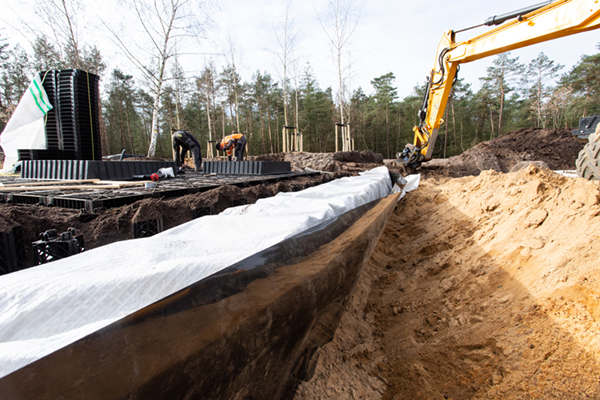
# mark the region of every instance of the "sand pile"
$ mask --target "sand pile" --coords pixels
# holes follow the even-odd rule
[[[548,170],[531,167],[507,175],[490,170],[476,177],[427,179],[400,203],[389,221],[333,342],[324,349],[314,379],[299,388],[296,399],[336,398],[405,399],[484,399],[597,398],[600,394],[600,192],[598,184],[579,179],[565,178]]]

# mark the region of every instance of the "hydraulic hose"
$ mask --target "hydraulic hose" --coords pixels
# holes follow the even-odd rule
[[[547,1],[530,6],[517,10],[507,13],[499,15],[495,15],[486,19],[483,23],[473,26],[454,31],[456,33],[462,32],[479,27],[483,26],[487,26],[498,25],[508,20],[531,12],[548,5],[556,1],[557,0],[545,0]]]
[[[554,1],[550,0],[546,0],[546,1],[514,11],[500,15],[497,15],[487,18],[484,23],[485,26],[499,25],[508,20],[519,16],[520,15],[524,15],[550,4]]]

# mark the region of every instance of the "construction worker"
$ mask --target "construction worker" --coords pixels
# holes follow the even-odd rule
[[[179,170],[184,163],[186,152],[191,151],[194,160],[195,171],[200,171],[202,163],[201,147],[199,143],[191,133],[183,130],[176,130],[172,136],[175,162]]]
[[[215,144],[215,149],[222,151],[226,151],[227,156],[229,161],[233,160],[232,159],[232,154],[233,152],[237,161],[243,161],[244,154],[245,148],[247,141],[246,136],[242,133],[234,133],[225,137],[222,141]]]

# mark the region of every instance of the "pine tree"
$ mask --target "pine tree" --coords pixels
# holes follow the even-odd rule
[[[28,87],[32,77],[29,68],[29,57],[25,50],[17,44],[12,50],[8,51],[8,57],[2,67],[2,73],[0,85],[2,98],[6,113],[5,117],[10,117],[10,115],[18,103],[21,97]]]
[[[117,68],[112,71],[111,78],[108,85],[108,94],[107,99],[104,103],[104,110],[103,115],[106,125],[109,148],[118,149],[125,149],[128,153],[136,154],[136,151],[143,151],[145,140],[140,136],[142,129],[140,118],[135,108],[136,95],[135,90],[135,82],[132,75],[125,74]]]
[[[559,64],[555,64],[553,60],[551,60],[542,52],[527,65],[525,73],[526,91],[532,113],[535,115],[536,126],[545,128],[545,120],[542,113],[544,107],[544,103],[552,92],[551,82],[557,77],[558,73],[564,66]]]
[[[573,104],[576,113],[581,116],[600,112],[600,53],[592,55],[583,55],[578,63],[572,69],[569,73],[563,76],[561,80],[561,86],[569,86],[573,91],[573,95],[578,98]],[[600,43],[596,46],[600,51]]]
[[[62,62],[60,53],[51,42],[49,42],[45,36],[38,36],[34,42],[33,47],[33,56],[32,67],[34,71],[38,72],[65,68],[63,61]]]
[[[493,66],[487,68],[487,77],[480,78],[489,93],[482,94],[482,98],[487,98],[487,94],[496,93],[498,107],[497,112],[498,119],[496,133],[495,135],[493,126],[490,140],[495,136],[501,136],[503,128],[503,117],[505,105],[506,95],[514,90],[513,81],[523,73],[524,69],[523,65],[518,62],[520,57],[510,58],[510,52],[497,55],[493,62]],[[493,113],[490,117],[493,125]]]
[[[387,158],[391,158],[390,135],[390,108],[392,104],[397,97],[397,89],[392,86],[393,82],[395,78],[394,74],[391,72],[374,79],[370,82],[376,90],[375,97],[379,109],[384,113],[385,119],[386,144]]]

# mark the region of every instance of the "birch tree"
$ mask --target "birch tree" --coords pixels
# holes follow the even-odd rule
[[[285,6],[280,27],[276,31],[277,40],[281,51],[277,53],[282,69],[281,77],[283,93],[284,126],[289,126],[288,109],[288,99],[289,95],[288,78],[288,69],[293,61],[292,56],[298,31],[294,31],[293,22],[290,17],[291,1],[287,0]]]
[[[239,94],[240,82],[239,75],[237,72],[235,60],[236,56],[236,50],[235,45],[233,39],[229,35],[228,41],[229,51],[230,63],[229,67],[231,71],[232,86],[233,92],[233,103],[235,104],[236,126],[236,130],[240,132],[239,109]],[[233,122],[233,115],[232,120]]]
[[[55,42],[62,51],[60,57],[68,65],[78,69],[82,69],[81,47],[78,30],[78,16],[84,15],[84,9],[82,3],[76,0],[39,0],[35,2],[35,12],[51,31],[54,37]],[[35,32],[37,36],[40,32]]]
[[[333,60],[337,70],[338,82],[338,104],[341,124],[345,124],[345,94],[348,90],[346,83],[347,67],[342,64],[342,58],[345,47],[348,43],[358,24],[361,10],[357,10],[356,0],[328,0],[328,14],[322,18],[317,15],[320,25],[325,33],[331,47]]]
[[[145,41],[137,41],[132,35],[126,38],[113,29],[109,28],[113,34],[114,39],[128,58],[139,70],[147,81],[154,100],[153,105],[150,142],[147,155],[151,157],[155,155],[159,134],[159,114],[160,102],[164,84],[167,79],[166,72],[167,64],[177,53],[177,43],[187,37],[199,35],[205,27],[205,21],[198,17],[202,7],[196,7],[198,2],[191,0],[133,0],[131,4]]]

